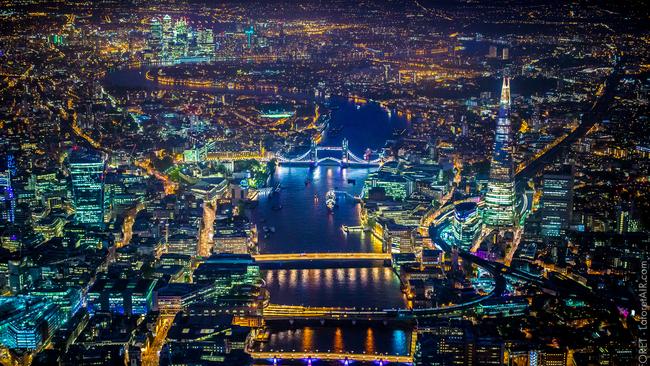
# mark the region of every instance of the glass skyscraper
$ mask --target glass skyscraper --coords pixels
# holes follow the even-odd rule
[[[493,153],[491,161],[489,178],[486,196],[485,197],[485,206],[483,218],[486,225],[492,227],[502,227],[513,226],[515,222],[515,187],[513,157],[512,158],[513,148],[511,126],[511,122],[509,117],[510,107],[510,81],[507,76],[503,80]]]
[[[103,158],[96,154],[77,150],[72,152],[69,160],[70,176],[71,174],[73,200],[75,211],[74,222],[82,224],[99,225],[103,223],[104,209],[104,173],[105,163]]]
[[[463,202],[454,206],[454,217],[452,223],[452,231],[457,245],[465,249],[471,247],[474,241],[480,232],[481,228],[481,222],[476,203],[472,202]]]
[[[572,217],[573,199],[573,174],[571,166],[565,166],[561,171],[544,173],[543,182],[541,208],[541,233],[544,238],[552,238],[559,237],[565,234],[570,225]]]
[[[16,199],[14,191],[12,186],[11,179],[11,170],[7,170],[0,173],[0,221],[9,222],[15,222]]]
[[[150,22],[150,29],[149,46],[152,51],[157,53],[161,52],[162,48],[163,38],[163,27],[161,23],[157,18],[153,17]]]

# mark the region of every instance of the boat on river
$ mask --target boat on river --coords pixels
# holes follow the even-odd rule
[[[330,212],[331,211],[336,207],[337,204],[336,201],[336,194],[334,190],[331,190],[327,192],[326,197],[326,206]]]

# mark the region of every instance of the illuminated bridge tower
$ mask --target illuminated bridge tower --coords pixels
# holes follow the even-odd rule
[[[314,138],[311,138],[309,157],[309,158],[312,165],[316,165],[318,161],[318,152],[316,142]]]
[[[513,142],[511,128],[511,122],[509,117],[510,107],[510,80],[506,76],[503,81],[496,131],[493,154],[491,161],[489,178],[486,196],[485,197],[485,205],[483,217],[484,223],[489,227],[506,227],[513,226],[515,222],[515,186],[513,160]]]
[[[346,166],[348,165],[349,157],[349,153],[348,142],[347,138],[344,138],[342,141],[342,149],[341,166]]]

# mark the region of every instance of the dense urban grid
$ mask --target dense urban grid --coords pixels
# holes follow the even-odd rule
[[[0,0],[0,362],[4,365],[503,365],[524,366],[645,365],[647,361],[647,283],[650,216],[650,124],[648,117],[650,78],[650,37],[648,9],[643,2],[475,1],[376,0],[288,1]]]

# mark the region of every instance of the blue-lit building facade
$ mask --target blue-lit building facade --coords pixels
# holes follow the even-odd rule
[[[59,307],[53,303],[42,298],[22,296],[16,297],[0,297],[0,344],[6,348],[15,349],[33,350],[38,348],[44,344],[65,321],[65,317]]]
[[[11,180],[11,172],[8,168],[6,171],[0,172],[0,220],[7,222],[15,222],[16,198],[12,185]]]
[[[457,245],[463,248],[469,248],[480,232],[481,228],[481,219],[478,210],[477,204],[474,202],[463,202],[454,206],[454,215],[452,225],[452,230],[455,241]]]
[[[66,287],[44,286],[29,292],[29,295],[37,298],[41,298],[50,302],[58,306],[65,320],[70,319],[83,305],[82,293],[80,288],[76,287]]]
[[[72,184],[72,190],[73,202],[75,210],[74,221],[79,224],[98,225],[103,224],[104,214],[104,178],[105,162],[103,158],[99,155],[77,150],[73,151],[69,159],[69,167]]]
[[[87,297],[87,309],[92,314],[98,312],[108,312],[117,314],[138,315],[143,315],[152,310],[154,302],[154,289],[157,281],[144,279],[108,279],[102,278],[95,282],[88,292]]]
[[[513,151],[512,128],[509,116],[510,112],[510,80],[507,76],[503,81],[496,130],[493,153],[491,161],[487,192],[485,196],[485,207],[483,215],[483,220],[486,225],[490,227],[504,227],[513,226],[515,222],[515,191],[514,168],[513,159],[512,155]]]

